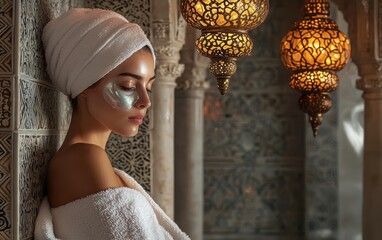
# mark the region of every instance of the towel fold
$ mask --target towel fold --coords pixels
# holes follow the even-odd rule
[[[56,240],[60,239],[71,240],[123,240],[121,239],[144,240],[189,239],[189,237],[184,233],[178,227],[163,211],[134,179],[122,171],[115,169],[116,172],[130,188],[125,187],[108,189],[74,201],[59,207],[51,209],[47,198],[45,197],[40,207],[39,213],[36,220],[35,235],[35,240]]]

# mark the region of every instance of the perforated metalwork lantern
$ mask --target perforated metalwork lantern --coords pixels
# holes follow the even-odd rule
[[[202,55],[211,58],[210,71],[216,76],[218,88],[222,96],[226,93],[229,84],[229,80],[236,71],[236,60],[240,57],[247,56],[252,50],[253,44],[247,32],[247,31],[260,25],[265,19],[269,10],[269,5],[268,0],[180,0],[180,6],[182,14],[186,21],[194,27],[201,30],[201,36],[197,39],[196,44],[197,49]]]
[[[319,125],[321,125],[324,113],[330,110],[332,102],[329,93],[337,88],[339,79],[335,72],[341,70],[347,62],[350,57],[350,42],[347,36],[339,30],[335,21],[329,18],[329,5],[328,0],[305,0],[304,7],[304,17],[301,21],[297,21],[291,29],[282,40],[280,48],[282,59],[285,67],[293,71],[289,83],[291,88],[300,91],[302,95],[299,100],[299,106],[304,112],[308,113],[314,136],[316,136]]]

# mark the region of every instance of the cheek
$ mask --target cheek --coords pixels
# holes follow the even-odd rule
[[[128,118],[129,114],[129,111],[122,110],[114,108],[101,96],[100,98],[98,95],[88,96],[88,108],[91,115],[94,119],[107,128],[113,132],[126,137],[131,137],[137,134],[139,130],[139,126],[130,122]]]
[[[103,96],[106,101],[107,102],[113,107],[120,110],[127,111],[131,109],[137,101],[139,97],[137,91],[134,90],[130,91],[122,90],[118,87],[116,83],[112,81],[110,81],[110,82],[106,84],[103,90]]]
[[[113,117],[110,116],[108,120],[107,119],[108,122],[107,127],[113,132],[119,135],[126,137],[132,137],[136,135],[138,133],[139,129],[139,125],[130,122],[130,121],[126,116],[122,117],[115,116]]]
[[[116,112],[106,101],[101,94],[96,93],[98,94],[94,94],[88,95],[87,101],[88,107],[89,112],[92,117],[103,125],[107,127],[109,127],[109,126],[113,119],[115,120],[119,118],[119,116],[116,116]]]

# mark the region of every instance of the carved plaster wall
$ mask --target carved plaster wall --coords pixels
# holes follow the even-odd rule
[[[23,0],[12,3],[20,18],[15,20],[13,31],[17,30],[13,44],[18,47],[14,50],[14,61],[16,65],[13,93],[14,112],[12,114],[14,126],[13,131],[13,144],[12,173],[13,183],[12,188],[14,193],[12,197],[13,209],[13,232],[12,239],[33,239],[34,223],[40,203],[45,193],[45,180],[47,163],[57,149],[64,135],[70,119],[70,108],[66,97],[57,91],[51,83],[45,69],[44,54],[40,37],[44,26],[49,20],[79,3],[81,1],[39,1]]]

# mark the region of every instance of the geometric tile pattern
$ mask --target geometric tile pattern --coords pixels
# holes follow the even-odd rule
[[[12,80],[13,80],[11,76],[7,77],[0,77],[0,129],[10,129],[11,125],[12,118],[11,114],[12,114],[12,84]]]
[[[2,132],[0,135],[0,239],[11,239],[11,178],[11,174],[10,170],[12,149],[12,133],[6,133]]]
[[[139,182],[144,187],[146,191],[150,191],[151,181],[150,146],[149,116],[148,114],[142,126],[141,126],[138,134],[132,138],[128,138],[112,134],[109,139],[106,149],[111,159],[113,166],[125,171]],[[104,1],[96,0],[87,0],[87,6],[94,8],[99,8],[112,10],[124,16],[130,21],[140,25],[148,37],[150,37],[150,0],[138,1],[131,0],[119,1],[108,0]]]
[[[0,62],[0,73],[7,74],[12,74],[14,70],[13,67],[13,9],[13,1],[9,0],[2,0],[0,6]]]
[[[19,142],[20,146],[19,151],[19,167],[20,171],[19,175],[20,191],[19,190],[20,197],[19,201],[20,213],[19,219],[20,223],[19,227],[20,239],[24,239],[33,238],[35,221],[42,198],[46,195],[45,182],[47,166],[48,161],[52,158],[58,147],[58,135],[19,135]]]
[[[282,236],[289,236],[293,239],[301,239],[304,234],[304,131],[304,114],[297,107],[298,94],[288,87],[288,72],[282,65],[278,51],[278,47],[284,33],[289,29],[294,19],[285,13],[285,9],[299,6],[297,1],[275,1],[270,7],[269,15],[264,23],[256,30],[250,31],[250,35],[255,44],[252,56],[239,60],[237,71],[230,82],[230,89],[224,97],[220,96],[215,87],[215,79],[210,76],[211,88],[207,90],[204,105],[204,158],[205,162],[204,179],[204,231],[206,236],[218,239],[240,239],[245,235],[247,239],[277,239]]]
[[[150,141],[148,131],[148,118],[145,118],[144,124],[141,125],[139,133],[135,136],[131,138],[123,137],[115,134],[111,134],[106,147],[107,152],[109,156],[112,161],[113,166],[126,172],[127,173],[143,186],[146,191],[150,192],[151,181],[150,174],[151,167],[150,162]]]
[[[299,193],[304,186],[302,173],[295,171],[269,171],[255,170],[246,167],[228,168],[218,168],[208,168],[204,171],[208,176],[205,185],[206,196],[204,204],[206,210],[204,217],[206,219],[204,224],[205,232],[211,235],[211,233],[239,234],[270,235],[292,235],[299,236],[303,231],[303,211],[301,211],[303,200]]]

